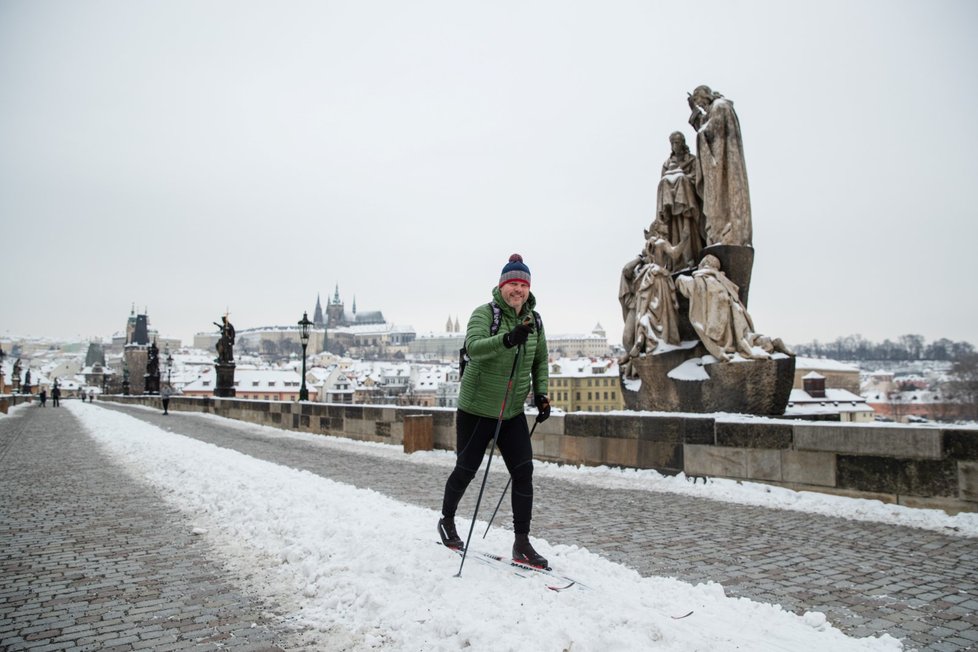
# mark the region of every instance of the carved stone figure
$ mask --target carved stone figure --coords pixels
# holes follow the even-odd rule
[[[639,270],[648,262],[644,250],[624,266],[621,273],[618,298],[622,309],[624,323],[622,341],[625,354],[620,358],[619,363],[624,366],[628,361],[630,352],[635,343],[637,290],[639,282]]]
[[[635,335],[632,347],[628,352],[629,358],[654,351],[660,342],[672,345],[679,345],[678,314],[678,305],[675,285],[672,278],[672,272],[688,243],[687,237],[674,246],[668,240],[668,223],[658,220],[652,224],[652,232],[648,234],[644,253],[647,262],[636,270]]]
[[[752,225],[749,192],[740,125],[732,102],[704,85],[696,88],[687,100],[692,113],[688,122],[697,130],[697,161],[700,169],[697,190],[702,202],[707,245],[715,244],[752,246]]]
[[[691,154],[684,135],[677,131],[670,135],[671,154],[662,166],[661,178],[657,190],[657,203],[656,218],[668,224],[668,239],[673,244],[677,244],[685,238],[688,244],[681,253],[680,260],[684,266],[694,266],[704,242],[700,227],[700,208],[696,188],[700,173],[696,157]]]
[[[689,299],[689,319],[707,351],[721,362],[729,361],[735,352],[748,359],[767,359],[776,351],[790,353],[781,341],[755,333],[752,320],[738,297],[738,288],[720,269],[720,262],[715,256],[706,255],[695,272],[690,276],[681,276],[676,281],[677,290]]]
[[[146,374],[150,376],[159,376],[159,351],[155,339],[148,350],[148,356],[147,361]]]
[[[235,330],[225,314],[222,318],[222,324],[213,323],[221,329],[221,337],[216,344],[216,348],[218,355],[218,363],[233,363],[233,346],[235,342]]]

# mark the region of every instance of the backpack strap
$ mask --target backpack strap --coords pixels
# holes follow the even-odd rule
[[[494,336],[498,333],[501,323],[501,309],[494,300],[488,304],[492,312],[492,321],[490,327],[490,336]]]

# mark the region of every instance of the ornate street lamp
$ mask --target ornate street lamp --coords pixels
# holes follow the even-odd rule
[[[165,363],[167,370],[167,385],[171,385],[171,376],[173,364],[174,361],[169,349],[168,342],[165,347]]]
[[[301,386],[299,396],[299,401],[308,401],[308,391],[306,385],[306,353],[307,347],[310,337],[310,327],[314,324],[309,319],[305,310],[302,320],[298,322],[300,339],[303,353]]]

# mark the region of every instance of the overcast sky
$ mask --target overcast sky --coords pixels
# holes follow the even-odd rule
[[[972,1],[672,2],[556,1],[198,2],[0,0],[0,210],[3,276],[0,336],[106,337],[123,328],[133,302],[162,335],[190,341],[229,309],[236,328],[295,323],[338,284],[342,299],[419,331],[442,330],[449,315],[465,323],[473,307],[487,300],[510,253],[520,252],[530,267],[539,310],[550,333],[588,332],[599,321],[617,342],[623,323],[617,297],[620,268],[642,248],[671,131],[682,130],[693,143],[686,94],[705,83],[732,100],[740,118],[752,199],[755,258],[749,305],[757,330],[796,343],[857,333],[875,341],[910,333],[978,342],[975,260],[978,129],[978,4]]]

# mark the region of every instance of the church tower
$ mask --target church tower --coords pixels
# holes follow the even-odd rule
[[[344,325],[344,305],[340,298],[337,284],[335,289],[334,296],[327,306],[327,324],[329,328],[335,328]]]
[[[317,299],[314,313],[314,317],[313,322],[316,329],[323,328],[325,324],[324,317],[320,300],[320,296],[317,292]]]

